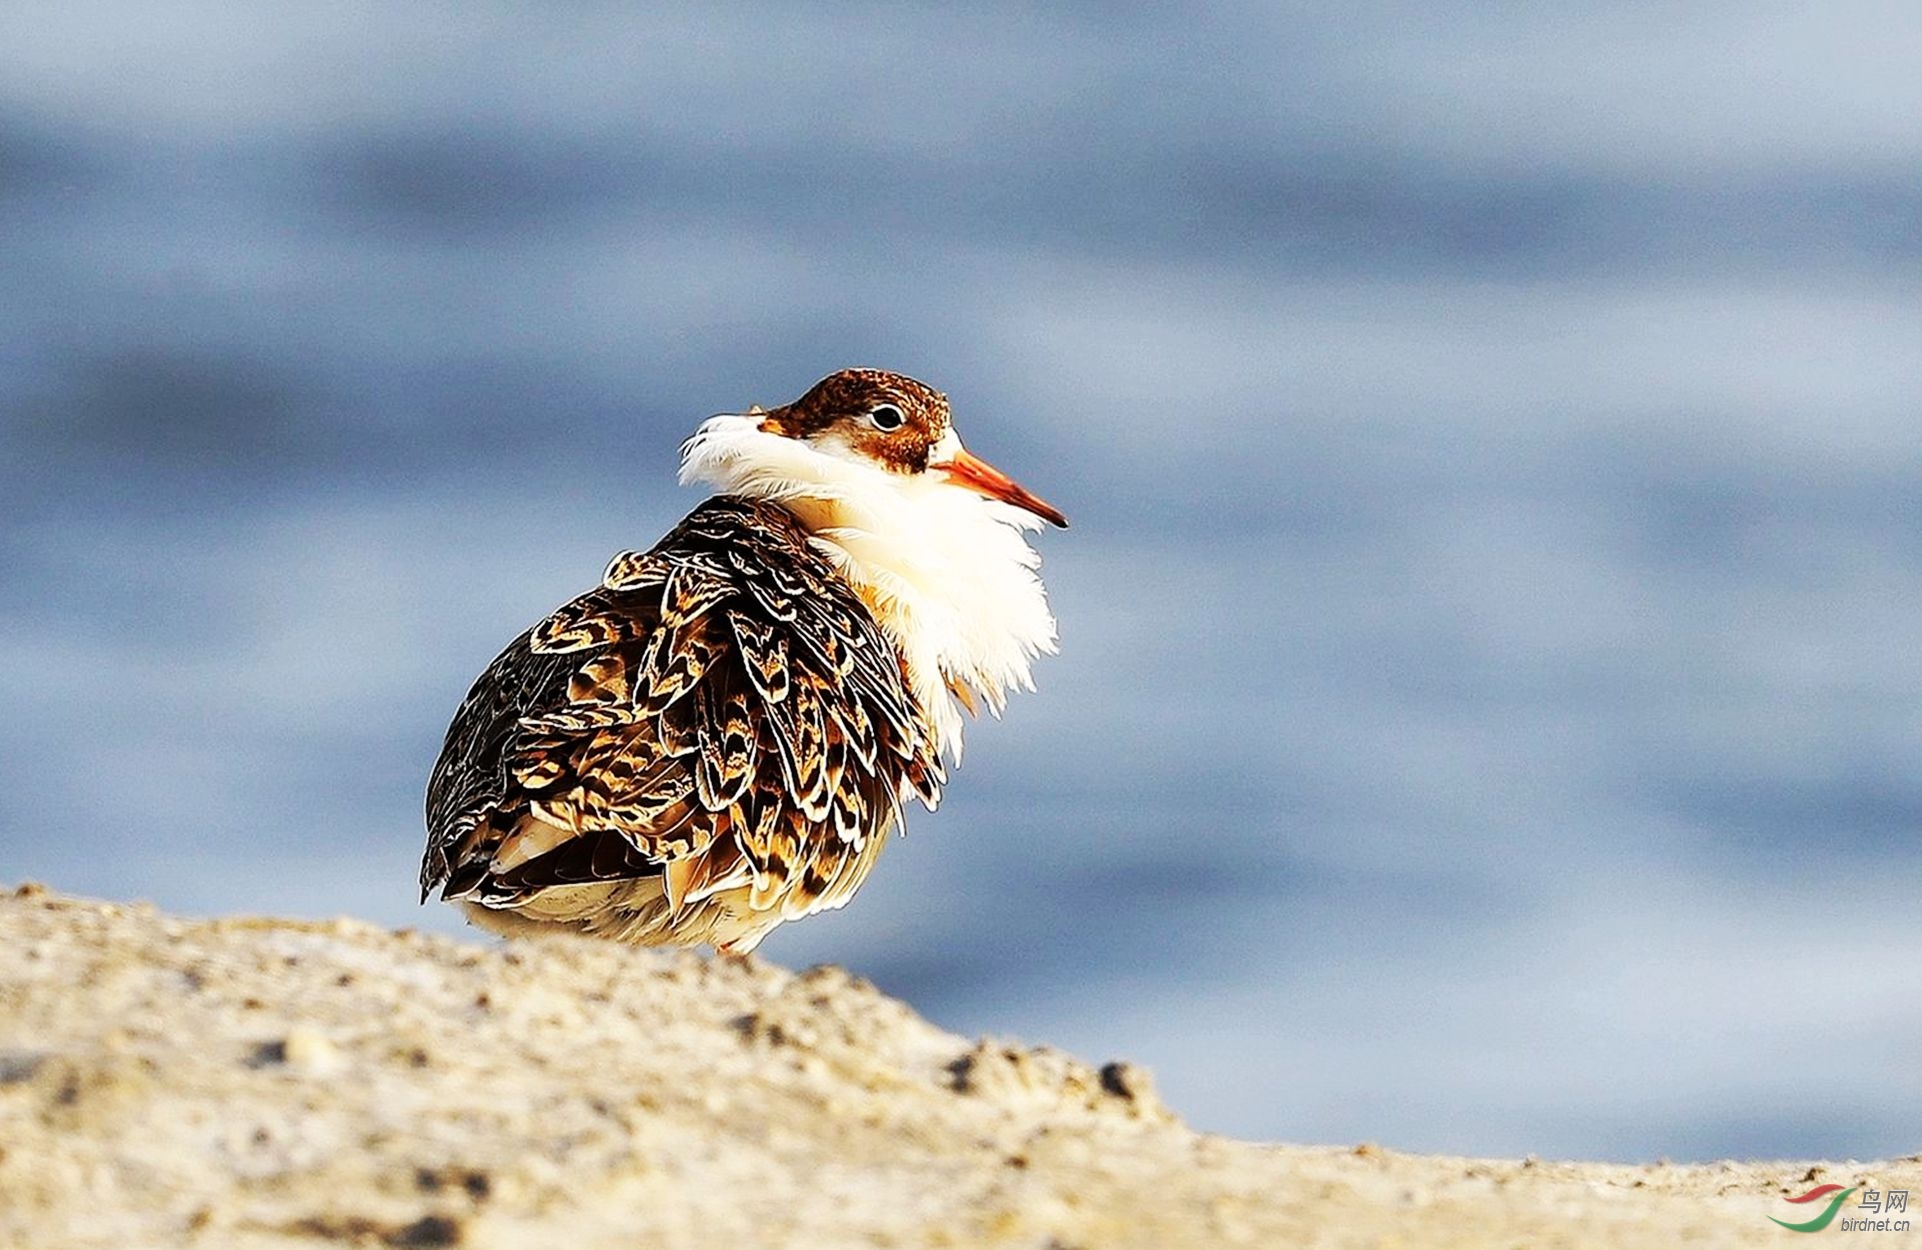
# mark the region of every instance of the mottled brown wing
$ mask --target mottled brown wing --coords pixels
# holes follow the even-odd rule
[[[912,791],[932,803],[943,780],[927,720],[913,699],[896,655],[865,605],[785,510],[768,503],[721,497],[700,507],[650,552],[617,555],[597,588],[564,605],[509,645],[478,679],[456,716],[429,784],[422,891],[509,907],[550,886],[664,876],[676,906],[731,887],[746,890],[752,907],[792,917],[845,899],[857,853],[898,822],[901,796]]]

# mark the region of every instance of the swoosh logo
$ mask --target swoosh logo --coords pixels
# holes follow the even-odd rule
[[[1853,1187],[1843,1190],[1837,1185],[1831,1184],[1818,1187],[1799,1197],[1786,1200],[1792,1203],[1807,1203],[1819,1200],[1825,1195],[1833,1194],[1825,1210],[1809,1220],[1801,1223],[1791,1223],[1772,1217],[1768,1218],[1782,1227],[1791,1231],[1811,1233],[1823,1230],[1832,1222],[1842,1204],[1859,1187]]]

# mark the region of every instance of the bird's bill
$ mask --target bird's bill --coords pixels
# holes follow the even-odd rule
[[[954,482],[987,497],[1001,501],[1023,509],[1058,527],[1067,528],[1069,522],[1060,511],[1021,486],[1007,475],[965,449],[958,449],[950,460],[938,466]]]

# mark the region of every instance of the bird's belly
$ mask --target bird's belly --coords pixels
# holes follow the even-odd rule
[[[669,906],[658,877],[649,879],[556,886],[540,890],[510,905],[489,906],[471,898],[460,902],[469,923],[498,935],[517,938],[544,934],[571,933],[637,945],[666,946],[710,945],[729,954],[746,954],[786,918],[778,910],[756,911],[748,906],[748,889],[729,890],[676,909]]]

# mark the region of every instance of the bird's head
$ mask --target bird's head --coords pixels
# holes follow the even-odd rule
[[[900,374],[866,368],[841,370],[820,380],[796,401],[771,409],[711,419],[684,449],[683,479],[702,478],[735,490],[755,481],[787,489],[748,492],[776,495],[804,493],[811,477],[821,477],[820,487],[841,489],[832,462],[862,466],[920,484],[939,483],[1004,503],[1056,526],[1067,527],[1065,515],[965,448],[954,429],[947,396],[921,382]],[[807,457],[797,457],[795,443],[828,461],[810,471]],[[749,434],[789,441],[787,447]]]

